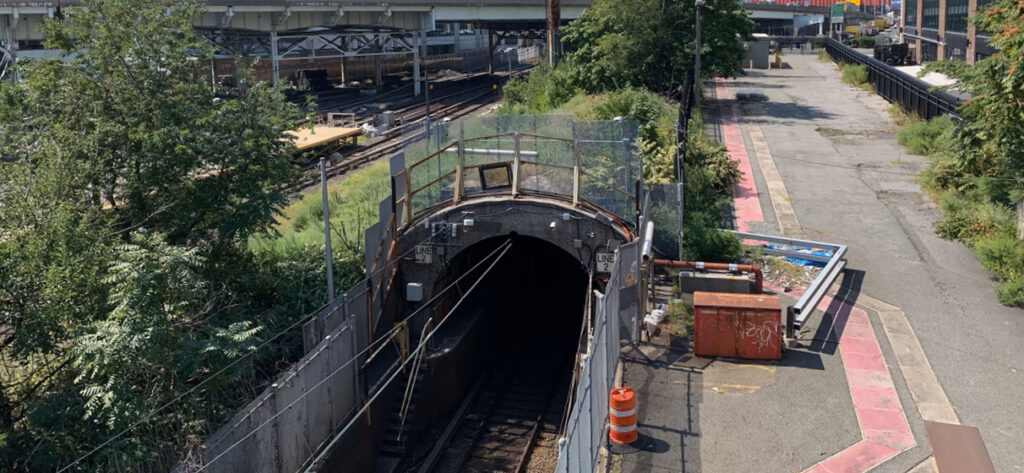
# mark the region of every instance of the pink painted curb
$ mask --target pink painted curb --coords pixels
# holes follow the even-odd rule
[[[735,114],[731,107],[720,107],[722,121],[723,139],[729,158],[738,162],[742,178],[735,188],[734,207],[735,211],[736,227],[739,231],[750,231],[749,222],[760,222],[764,220],[748,154],[742,140],[742,134]],[[719,100],[723,100],[730,95],[724,79],[716,78],[715,96]]]
[[[862,435],[862,440],[806,470],[807,473],[861,473],[877,466],[900,453],[916,445],[878,341],[867,313],[862,309],[825,295],[817,309],[831,316],[855,412]],[[730,158],[738,162],[743,179],[736,187],[734,206],[736,215],[736,227],[741,231],[748,231],[751,223],[764,221],[748,155],[744,146],[737,118],[731,107],[721,107],[723,138]],[[720,100],[729,95],[725,79],[716,78],[716,97]],[[782,290],[766,283],[765,287],[783,295]],[[797,298],[803,291],[792,291]]]

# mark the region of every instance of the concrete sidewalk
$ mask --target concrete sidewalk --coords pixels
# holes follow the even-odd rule
[[[886,111],[889,105],[874,93],[843,84],[833,64],[808,56],[785,56],[790,68],[751,72],[745,77],[728,81],[729,90],[760,88],[768,98],[766,102],[737,104],[738,116],[747,144],[754,129],[762,135],[803,229],[809,238],[848,243],[850,268],[859,272],[859,290],[902,309],[962,424],[979,427],[997,471],[1024,472],[1024,456],[1019,447],[1024,433],[1024,342],[1024,310],[1000,306],[994,296],[991,276],[980,267],[970,250],[957,243],[943,240],[934,233],[933,222],[942,216],[914,179],[928,160],[905,154],[896,141],[893,122]],[[903,387],[894,357],[885,354],[898,387]],[[909,418],[916,412],[906,402]],[[754,159],[754,177],[761,173]],[[918,437],[918,443],[927,445],[926,437]]]

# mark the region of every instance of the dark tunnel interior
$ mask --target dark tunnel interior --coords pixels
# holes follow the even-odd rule
[[[422,466],[414,460],[440,441],[450,442],[433,471],[510,471],[508,451],[519,449],[526,436],[525,426],[534,423],[544,427],[534,446],[524,447],[531,455],[556,457],[554,442],[565,413],[565,406],[572,382],[574,361],[581,343],[589,276],[578,259],[552,243],[532,237],[509,235],[479,242],[453,257],[444,275],[438,278],[436,290],[441,290],[462,274],[466,275],[435,314],[446,313],[479,279],[479,283],[445,322],[432,342],[431,352],[444,354],[432,367],[435,388],[431,392],[440,407],[432,414],[435,419],[423,432],[417,449],[412,449],[407,471],[415,471]],[[439,439],[441,428],[453,421],[460,405],[474,422],[460,422],[461,430],[445,440]],[[511,245],[501,259],[480,279],[496,256],[487,256],[510,241]],[[482,263],[468,275],[468,270],[483,259]],[[502,446],[502,451],[492,451],[497,444]]]

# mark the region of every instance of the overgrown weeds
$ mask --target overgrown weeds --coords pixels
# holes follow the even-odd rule
[[[948,117],[942,116],[925,121],[921,120],[911,121],[905,125],[897,134],[898,140],[910,153],[927,156],[936,156],[950,148],[952,141],[953,121]]]
[[[841,64],[842,81],[855,86],[863,88],[868,85],[868,78],[866,65]]]
[[[926,121],[904,112],[894,104],[889,112],[901,127],[897,134],[898,141],[911,153],[927,156],[931,159],[919,176],[920,183],[938,203],[944,218],[935,223],[935,232],[943,238],[957,241],[973,249],[981,265],[992,273],[999,282],[994,292],[1001,304],[1012,306],[1024,306],[1024,243],[1015,237],[1015,217],[1006,202],[1016,197],[1007,181],[973,175],[965,170],[961,162],[956,159],[950,151],[955,145],[956,124],[948,117],[937,117]]]

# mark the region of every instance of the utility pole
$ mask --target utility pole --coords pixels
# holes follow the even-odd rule
[[[327,278],[328,303],[332,303],[334,296],[333,270],[329,215],[327,192],[327,186],[325,158],[321,157],[319,162],[320,168],[323,219],[325,248],[325,259]]]
[[[701,31],[701,10],[705,3],[705,0],[695,0],[696,25],[695,36],[695,63],[694,86],[694,95],[695,105],[699,110],[701,106],[701,91],[700,87],[701,81],[701,39],[700,35]]]
[[[558,30],[560,26],[560,0],[547,0],[547,45],[549,65],[554,66],[555,43]]]

